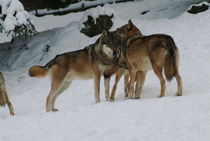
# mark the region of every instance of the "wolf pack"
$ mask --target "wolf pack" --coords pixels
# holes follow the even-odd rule
[[[43,66],[33,66],[29,68],[28,73],[30,77],[43,77],[49,75],[51,78],[51,88],[46,100],[46,112],[55,111],[59,111],[55,107],[56,98],[68,88],[74,80],[94,79],[94,89],[95,101],[96,103],[100,102],[100,82],[102,75],[104,78],[105,96],[107,101],[115,101],[115,94],[118,83],[122,76],[124,77],[124,99],[140,99],[146,76],[146,75],[149,70],[153,70],[153,71],[159,80],[160,84],[160,92],[159,96],[160,98],[165,96],[166,86],[166,80],[171,81],[175,76],[177,83],[177,87],[176,96],[181,96],[183,92],[182,79],[179,73],[179,52],[173,39],[171,36],[164,34],[156,34],[147,36],[143,35],[139,29],[135,26],[130,19],[128,23],[118,28],[114,31],[108,31],[104,30],[101,35],[94,44],[89,45],[83,49],[71,52],[67,52],[56,56],[45,65]],[[14,110],[7,93],[3,75],[0,73],[0,106],[8,105],[11,115],[15,115]],[[115,79],[113,87],[110,95],[110,79],[112,75],[115,75]]]

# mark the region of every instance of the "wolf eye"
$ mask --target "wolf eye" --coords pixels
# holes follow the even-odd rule
[[[120,35],[122,32],[119,28],[118,28],[116,32],[116,34]]]
[[[114,43],[115,45],[119,43],[118,41],[114,41]]]
[[[120,51],[121,51],[119,47],[118,47],[116,51],[116,56],[119,56],[120,55]]]
[[[128,29],[124,29],[122,32],[124,35],[127,31],[128,33]]]
[[[109,45],[113,44],[110,42],[105,43],[108,45]]]

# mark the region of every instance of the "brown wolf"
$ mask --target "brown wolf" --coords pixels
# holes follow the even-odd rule
[[[5,106],[7,103],[7,105],[9,108],[10,113],[11,115],[15,115],[13,107],[11,102],[10,101],[6,90],[5,81],[2,73],[0,71],[0,106]]]
[[[110,99],[112,101],[114,101],[116,88],[117,88],[117,84],[122,76],[123,74],[124,76],[124,86],[125,98],[129,97],[128,96],[127,91],[127,87],[129,76],[126,65],[124,64],[120,66],[123,68],[121,68],[118,66],[117,65],[107,66],[104,73],[105,83],[106,96],[109,91],[109,90],[106,85],[108,85],[110,80],[110,76],[114,74],[116,74],[114,86],[113,86]],[[136,36],[139,37],[143,36],[140,30],[135,26],[131,20],[129,20],[128,23],[122,26],[115,31],[117,35],[119,35],[123,41],[129,42],[130,39],[136,37]],[[136,79],[137,83],[136,86],[139,86],[140,84],[140,75],[136,75]],[[136,88],[136,93],[139,93],[139,89]]]
[[[112,65],[114,62],[116,56],[119,49],[120,43],[120,37],[116,38],[115,32],[108,32],[104,31],[100,38],[93,44],[81,50],[66,53],[58,55],[44,66],[34,66],[29,69],[29,75],[33,77],[42,77],[50,73],[51,79],[51,89],[46,102],[46,111],[58,111],[54,106],[55,101],[58,96],[69,87],[73,80],[78,79],[89,79],[94,78],[95,98],[95,102],[100,102],[100,94],[99,96],[100,88],[100,78],[103,74],[105,69],[107,65]]]
[[[170,81],[174,76],[176,77],[178,88],[176,95],[181,96],[182,94],[182,80],[178,70],[179,60],[179,53],[174,41],[169,35],[159,34],[155,34],[157,35],[153,35],[141,37],[132,37],[132,39],[127,41],[123,42],[123,46],[121,50],[120,56],[117,60],[117,61],[120,65],[121,66],[126,65],[127,66],[129,71],[130,79],[128,86],[128,90],[129,98],[140,98],[141,91],[142,87],[143,82],[144,84],[146,74],[148,70],[153,69],[153,70],[160,81],[161,89],[159,98],[165,96],[165,80],[163,76],[163,70],[164,70],[166,78],[166,79]],[[134,96],[134,84],[136,79],[136,75],[137,71],[141,75],[140,77],[141,85],[137,86],[137,89],[139,89],[140,93],[136,93]],[[119,32],[118,34],[123,31],[118,31]]]

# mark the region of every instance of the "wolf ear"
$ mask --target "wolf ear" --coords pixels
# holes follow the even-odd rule
[[[130,30],[132,28],[133,24],[130,18],[127,25],[127,29]]]
[[[104,29],[102,32],[102,35],[103,37],[108,35],[108,31]]]
[[[121,33],[120,29],[118,28],[117,27],[116,34],[118,35],[122,34]]]

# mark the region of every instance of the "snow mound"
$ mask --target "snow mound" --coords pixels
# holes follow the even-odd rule
[[[14,30],[15,26],[18,25],[26,24],[29,22],[27,21],[29,18],[29,14],[25,11],[23,6],[20,2],[19,0],[4,0],[2,1],[1,1],[0,5],[2,5],[2,15],[6,15],[6,19],[5,17],[3,24],[4,23],[3,25],[6,31],[9,31]]]

